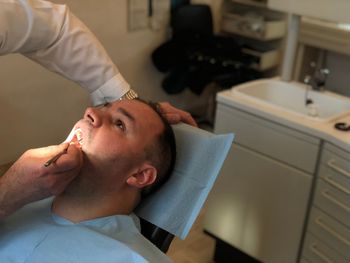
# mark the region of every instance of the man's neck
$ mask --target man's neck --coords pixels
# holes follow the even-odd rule
[[[122,215],[130,214],[139,200],[139,196],[135,193],[133,189],[129,189],[122,186],[116,187],[115,191],[106,191],[102,185],[98,185],[98,183],[84,179],[89,177],[82,174],[74,180],[63,193],[55,198],[53,203],[52,210],[54,213],[64,218],[73,222],[76,222],[114,215]]]
[[[123,205],[116,205],[115,199],[112,201],[108,198],[98,200],[90,201],[75,200],[70,198],[65,197],[64,194],[56,197],[53,203],[52,210],[54,213],[66,219],[76,223],[87,220],[114,215],[122,215],[122,214],[126,215],[130,214],[133,210],[121,203]]]

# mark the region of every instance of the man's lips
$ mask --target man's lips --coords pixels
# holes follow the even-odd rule
[[[88,134],[91,124],[87,121],[83,119],[82,119],[76,123],[73,128],[64,142],[67,143],[74,143],[78,145],[82,146],[84,134]]]

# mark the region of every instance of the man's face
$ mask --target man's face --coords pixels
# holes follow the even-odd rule
[[[109,171],[126,173],[141,161],[143,160],[145,147],[151,144],[156,135],[160,133],[163,128],[163,125],[158,115],[147,105],[139,101],[133,100],[123,100],[101,106],[94,108],[87,108],[85,113],[83,119],[77,122],[74,128],[77,134],[87,161],[91,168],[96,169],[101,172],[108,168]]]

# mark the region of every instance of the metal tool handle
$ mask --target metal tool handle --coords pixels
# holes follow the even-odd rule
[[[51,164],[56,162],[62,155],[67,153],[68,146],[66,149],[59,153],[54,156],[46,162],[45,162],[44,166],[47,167],[51,165]]]

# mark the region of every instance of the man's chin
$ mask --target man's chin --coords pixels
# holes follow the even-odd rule
[[[79,174],[67,185],[65,189],[60,195],[73,195],[78,193],[79,192],[78,188],[79,190],[81,184],[82,178],[82,174],[80,171]]]

